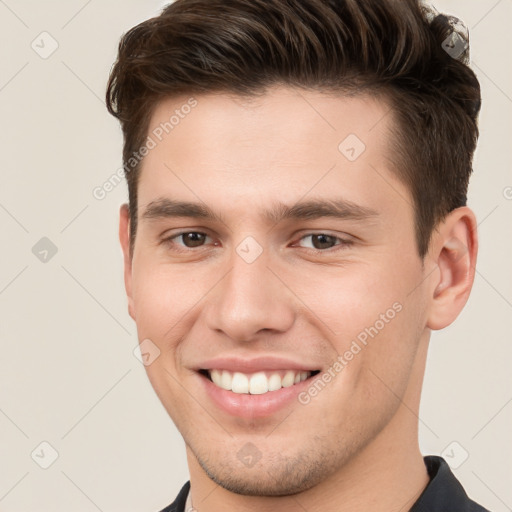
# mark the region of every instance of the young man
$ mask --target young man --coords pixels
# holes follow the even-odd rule
[[[468,47],[452,18],[436,15],[414,0],[176,0],[157,17],[140,24],[123,36],[107,90],[108,110],[121,121],[124,135],[124,160],[130,203],[121,207],[120,228],[129,311],[136,324],[150,382],[186,442],[190,479],[167,511],[406,511],[483,511],[482,507],[470,500],[442,457],[421,455],[418,444],[418,410],[430,332],[450,325],[465,306],[473,283],[477,252],[476,219],[465,201],[477,135],[480,87],[468,65]]]

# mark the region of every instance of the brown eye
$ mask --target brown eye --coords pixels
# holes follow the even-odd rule
[[[311,233],[300,238],[300,241],[311,239],[311,243],[301,246],[314,252],[324,252],[326,253],[341,250],[352,245],[353,241],[344,239],[337,236],[331,235],[324,233]]]
[[[203,247],[205,244],[205,239],[210,238],[206,233],[198,232],[180,232],[161,241],[167,248],[167,249],[177,253],[183,253],[192,251],[193,249]]]
[[[320,235],[312,235],[312,239],[313,245],[315,249],[323,249],[330,248],[331,244],[336,245],[335,240],[336,242],[336,237],[335,237],[328,235],[322,234],[318,234]]]
[[[179,234],[176,238],[181,238],[185,247],[191,248],[198,247],[202,245],[207,235],[203,233],[197,232],[187,232]]]
[[[319,234],[310,234],[305,236],[300,240],[303,240],[307,238],[311,238],[311,244],[313,249],[320,250],[330,249],[332,247],[336,245],[336,241],[341,240],[337,237],[321,233]]]

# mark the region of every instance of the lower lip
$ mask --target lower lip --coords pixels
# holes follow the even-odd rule
[[[298,403],[297,395],[311,384],[311,378],[291,386],[282,388],[278,390],[256,395],[246,394],[240,394],[225,390],[215,385],[213,382],[203,375],[198,373],[207,394],[214,403],[222,410],[233,416],[248,418],[262,418],[270,416],[294,402]]]

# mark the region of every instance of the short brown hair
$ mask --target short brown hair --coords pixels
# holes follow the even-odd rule
[[[418,0],[178,0],[164,8],[159,16],[144,21],[124,34],[119,44],[118,57],[111,71],[106,94],[108,111],[120,120],[124,137],[123,159],[129,192],[130,226],[130,243],[133,251],[137,222],[137,187],[141,164],[130,168],[126,164],[145,142],[152,114],[159,100],[179,95],[224,92],[248,96],[263,94],[269,86],[281,84],[325,92],[380,94],[389,101],[396,120],[395,135],[392,142],[395,155],[395,172],[410,191],[414,202],[416,238],[419,256],[423,258],[427,252],[433,229],[451,210],[466,204],[466,195],[478,133],[477,121],[481,102],[479,81],[468,65],[468,47],[454,58],[443,46],[453,33],[453,18],[440,14],[427,19],[428,11]]]

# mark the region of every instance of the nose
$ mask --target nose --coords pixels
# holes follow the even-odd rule
[[[269,268],[269,261],[264,251],[254,262],[248,263],[234,251],[233,256],[230,261],[231,266],[229,271],[215,288],[215,293],[209,294],[210,299],[206,308],[206,323],[210,329],[223,333],[234,341],[247,342],[254,340],[264,332],[269,331],[280,333],[287,331],[294,323],[296,313],[294,307],[293,295],[278,276],[279,272],[273,267]]]

